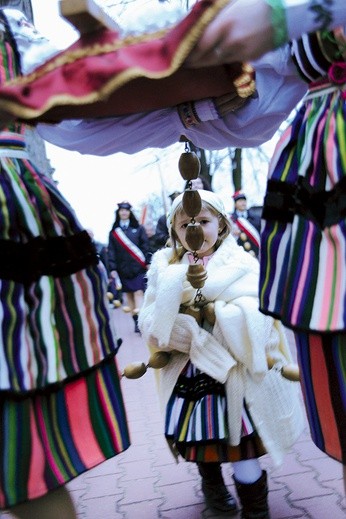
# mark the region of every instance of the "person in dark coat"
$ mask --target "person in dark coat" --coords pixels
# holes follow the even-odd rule
[[[150,261],[149,240],[145,230],[144,226],[140,225],[134,214],[131,210],[132,206],[129,202],[125,201],[118,204],[118,208],[115,214],[115,221],[109,234],[108,253],[108,263],[111,277],[121,283],[123,295],[125,294],[128,306],[135,323],[135,332],[140,334],[137,322],[139,309],[141,308],[145,289],[146,289],[146,278],[147,268]]]
[[[237,191],[233,194],[234,206],[234,211],[231,215],[231,219],[234,224],[234,233],[237,239],[239,245],[241,245],[245,250],[253,255],[253,256],[258,257],[259,253],[261,218],[261,213],[258,207],[247,208],[247,198],[243,191]]]

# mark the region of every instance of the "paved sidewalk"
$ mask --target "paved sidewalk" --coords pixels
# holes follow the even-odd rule
[[[122,379],[122,383],[132,440],[132,445],[127,451],[77,478],[68,485],[78,510],[78,518],[84,519],[224,519],[226,514],[218,514],[206,507],[200,487],[200,479],[194,464],[182,461],[177,464],[168,449],[163,436],[163,421],[160,413],[155,384],[155,370],[150,370],[140,379],[134,380]],[[260,459],[269,476],[269,500],[272,519],[344,519],[346,514],[341,465],[325,455],[314,446],[306,430],[291,452],[286,456],[284,466],[274,471],[268,455]],[[119,308],[112,312],[123,342],[118,355],[119,369],[123,368],[132,361],[147,361],[149,354],[143,341],[133,330],[133,320]],[[230,465],[224,468],[225,482],[233,493],[232,471]],[[0,514],[0,519],[8,519],[8,514]],[[239,519],[241,514],[235,514],[234,518]]]

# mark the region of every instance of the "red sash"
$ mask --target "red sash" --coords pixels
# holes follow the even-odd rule
[[[260,235],[257,230],[247,219],[242,217],[238,217],[238,218],[234,220],[234,221],[242,233],[243,231],[254,246],[259,247],[260,245]]]
[[[131,256],[134,259],[144,268],[146,268],[147,263],[146,263],[144,254],[125,234],[118,226],[116,229],[111,232],[117,241]]]

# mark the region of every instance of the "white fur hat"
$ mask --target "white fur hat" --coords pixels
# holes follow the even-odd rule
[[[206,202],[214,208],[217,212],[221,214],[226,218],[228,218],[228,215],[225,209],[223,202],[219,196],[212,191],[204,190],[197,190],[201,197],[202,201]],[[167,225],[168,229],[170,229],[174,215],[177,209],[181,206],[184,192],[174,199],[171,207],[167,217]]]

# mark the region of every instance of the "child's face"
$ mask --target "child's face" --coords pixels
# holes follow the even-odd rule
[[[204,233],[204,241],[201,249],[197,251],[199,257],[207,256],[213,253],[215,249],[215,244],[217,240],[220,229],[220,223],[218,217],[206,208],[203,208],[199,214],[194,220],[201,225]],[[174,229],[180,242],[185,249],[191,251],[185,239],[187,226],[191,222],[191,218],[183,212],[176,215]]]

